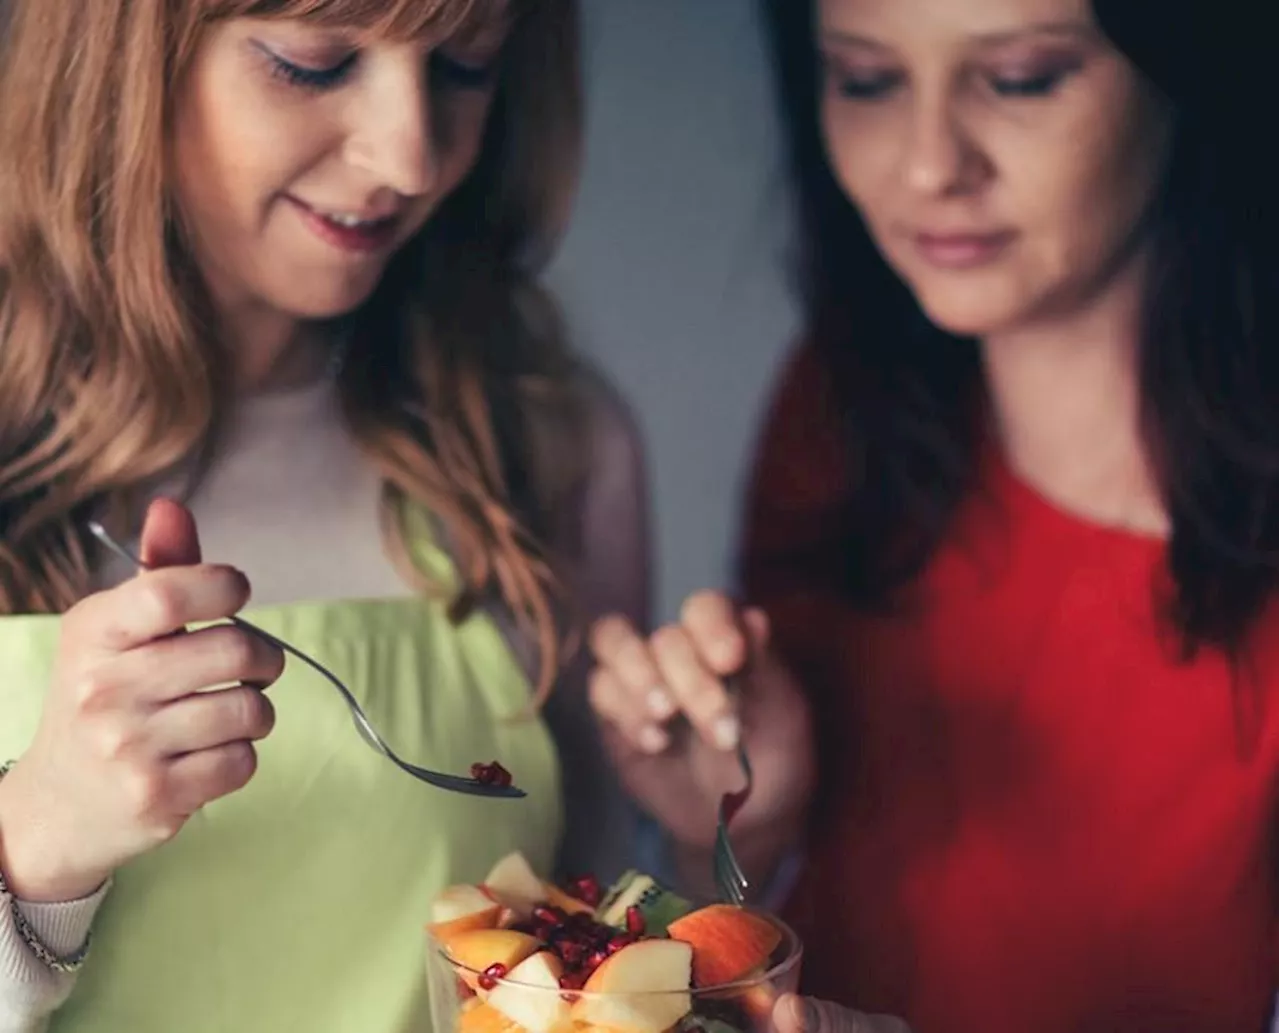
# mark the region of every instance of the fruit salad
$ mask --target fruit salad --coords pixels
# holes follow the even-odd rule
[[[436,1033],[754,1033],[767,1028],[776,995],[796,988],[801,950],[795,936],[780,921],[755,911],[726,904],[694,906],[641,872],[629,871],[606,891],[589,875],[560,886],[540,878],[520,852],[499,860],[482,883],[450,886],[431,903],[429,968]]]

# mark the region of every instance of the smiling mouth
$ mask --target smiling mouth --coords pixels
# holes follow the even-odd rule
[[[288,198],[302,216],[304,223],[321,239],[342,251],[358,253],[368,253],[381,251],[394,242],[400,219],[400,213],[362,213],[321,209],[307,204],[295,198]]]

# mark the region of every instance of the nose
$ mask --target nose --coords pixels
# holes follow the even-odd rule
[[[389,187],[402,196],[415,197],[429,193],[437,179],[439,158],[434,129],[429,77],[423,74],[423,62],[419,59],[396,66],[382,66],[376,76],[371,75],[358,102],[354,104],[345,155],[350,164],[368,173],[381,186]]]
[[[972,181],[981,161],[976,149],[965,133],[953,108],[943,98],[922,101],[917,105],[907,129],[903,160],[903,178],[911,189],[925,195],[934,196],[953,194],[972,186]]]

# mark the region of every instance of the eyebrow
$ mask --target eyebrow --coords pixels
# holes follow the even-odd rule
[[[1004,30],[997,30],[978,34],[972,37],[973,41],[983,45],[998,45],[1033,36],[1067,36],[1083,39],[1094,38],[1095,32],[1087,23],[1076,21],[1034,23]],[[891,48],[885,44],[870,37],[838,29],[825,27],[820,29],[820,36],[826,42],[883,51]]]

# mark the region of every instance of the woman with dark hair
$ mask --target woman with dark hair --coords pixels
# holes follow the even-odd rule
[[[1262,1030],[1271,1011],[1277,961],[1277,359],[1273,160],[1241,117],[1247,98],[1270,90],[1270,58],[1251,57],[1261,35],[1238,23],[1219,27],[1199,5],[1118,0],[771,0],[767,5],[802,227],[807,333],[782,379],[758,453],[742,552],[746,611],[713,594],[691,599],[679,623],[646,640],[621,618],[596,627],[593,697],[630,790],[666,828],[685,870],[706,873],[716,794],[736,779],[730,747],[742,733],[757,771],[756,791],[734,827],[758,883],[786,857],[798,829],[807,831],[787,912],[806,940],[806,991],[903,1018],[923,1033]],[[738,705],[720,681],[741,672]]]

